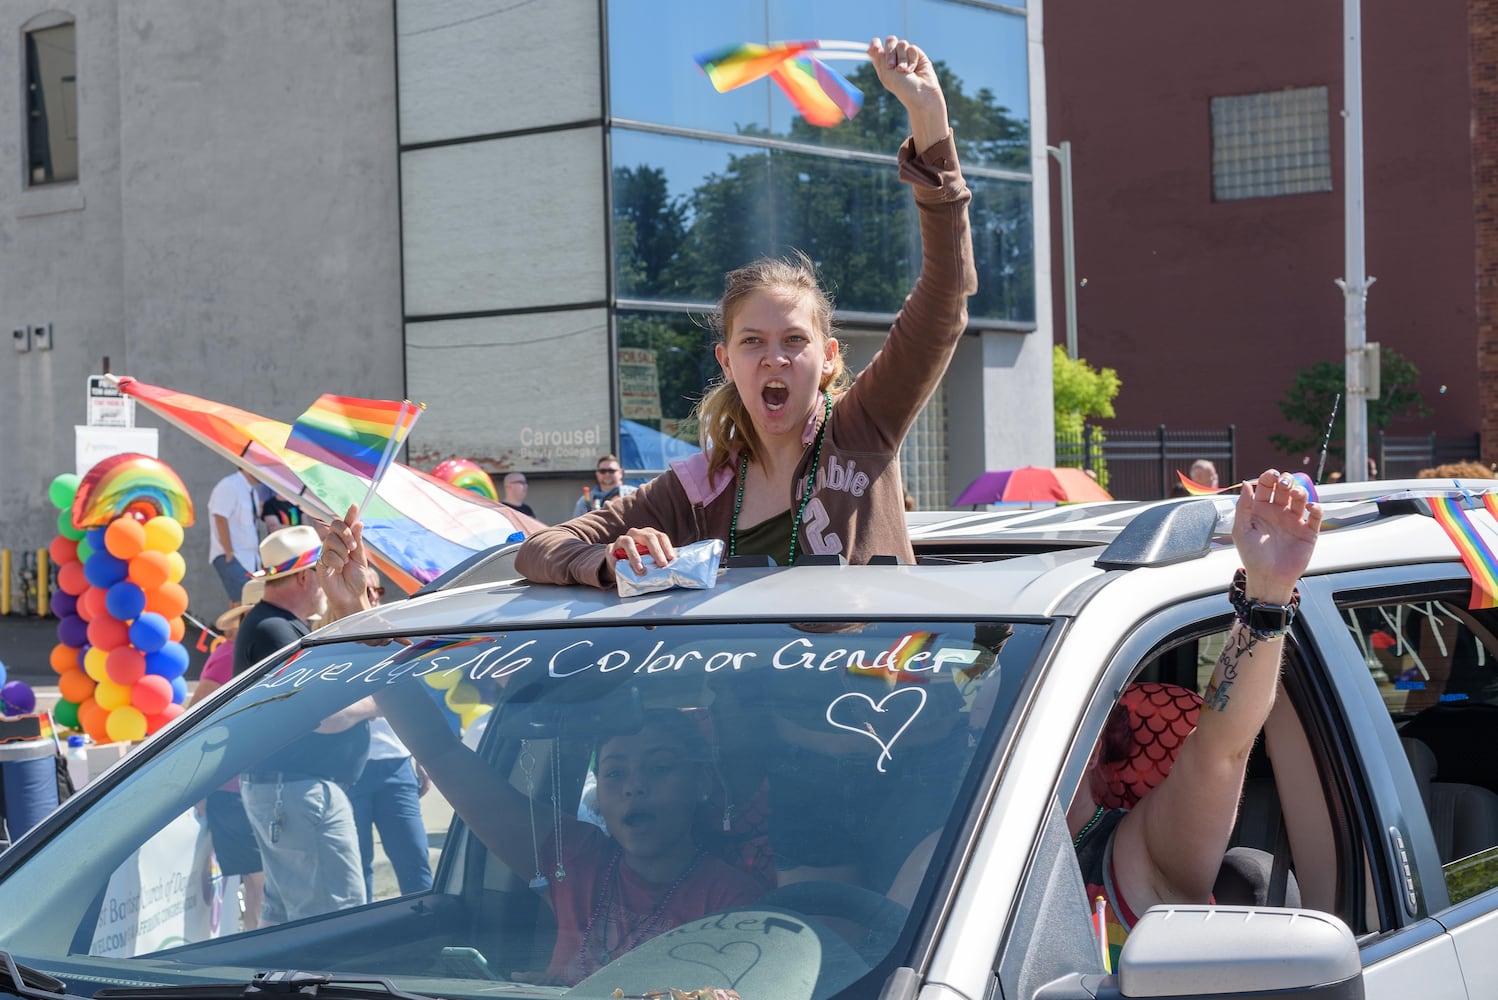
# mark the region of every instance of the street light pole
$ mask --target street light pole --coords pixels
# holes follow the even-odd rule
[[[1069,358],[1074,360],[1078,358],[1075,258],[1072,189],[1072,170],[1071,145],[1069,141],[1062,141],[1059,147],[1047,146],[1048,153],[1059,162],[1061,170],[1061,210],[1062,214],[1067,350]]]
[[[1345,275],[1336,281],[1344,296],[1346,407],[1345,481],[1365,481],[1368,477],[1367,381],[1368,352],[1366,348],[1366,309],[1368,289],[1375,279],[1366,276],[1364,247],[1363,126],[1360,27],[1360,0],[1344,0],[1344,119]]]

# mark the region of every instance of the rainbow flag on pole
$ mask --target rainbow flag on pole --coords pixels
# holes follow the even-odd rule
[[[366,399],[323,394],[293,425],[286,442],[286,448],[337,469],[369,480],[368,491],[359,506],[361,511],[367,508],[385,471],[425,406],[408,400],[396,401]]]
[[[425,405],[404,401],[374,400],[324,394],[296,420],[287,439],[287,448],[339,469],[370,480],[377,480],[423,410]]]

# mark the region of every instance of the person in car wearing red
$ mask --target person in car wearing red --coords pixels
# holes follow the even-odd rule
[[[1242,486],[1235,511],[1233,539],[1243,566],[1229,593],[1237,615],[1203,698],[1195,728],[1185,737],[1167,775],[1129,810],[1112,809],[1102,771],[1106,748],[1100,739],[1085,779],[1066,814],[1092,904],[1097,896],[1104,901],[1107,940],[1114,961],[1137,917],[1157,903],[1208,903],[1235,824],[1249,754],[1274,705],[1284,636],[1299,604],[1296,584],[1311,559],[1321,522],[1321,510],[1289,476],[1270,469]]]

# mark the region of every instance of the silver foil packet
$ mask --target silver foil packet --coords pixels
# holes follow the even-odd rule
[[[650,555],[641,556],[647,571],[644,576],[637,576],[626,559],[615,560],[615,574],[619,595],[625,598],[676,588],[699,589],[711,589],[715,586],[725,543],[720,539],[710,539],[678,548],[676,557],[668,566],[658,567]]]

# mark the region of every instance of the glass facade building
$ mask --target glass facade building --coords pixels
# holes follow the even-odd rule
[[[854,371],[868,361],[915,279],[920,257],[914,207],[896,172],[896,148],[909,131],[903,108],[882,89],[866,60],[836,64],[865,95],[862,112],[832,129],[810,125],[768,80],[719,95],[692,56],[740,42],[808,38],[863,40],[892,31],[922,44],[938,63],[968,184],[980,289],[969,305],[973,330],[1025,332],[1037,328],[1027,14],[1023,4],[949,0],[765,0],[719,4],[688,0],[552,0],[538,13],[497,0],[397,0],[407,378],[413,398],[442,399],[412,436],[415,455],[464,454],[492,468],[564,473],[591,469],[595,456],[617,448],[632,472],[656,469],[698,440],[691,409],[716,371],[709,318],[725,272],[757,256],[801,249],[815,261],[837,305],[837,321]],[[906,479],[922,506],[945,505],[945,392],[933,400],[906,449]]]

